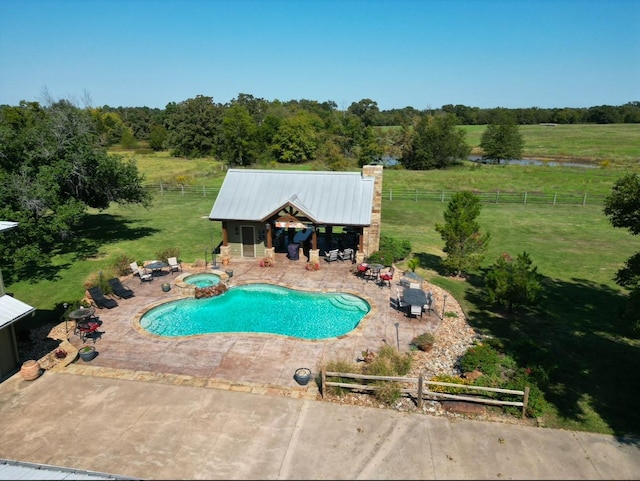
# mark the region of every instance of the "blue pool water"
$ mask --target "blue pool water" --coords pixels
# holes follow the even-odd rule
[[[322,339],[340,336],[353,330],[370,310],[370,305],[362,298],[346,293],[323,293],[300,291],[268,284],[247,284],[231,288],[223,294],[213,297],[201,299],[190,298],[171,301],[151,309],[142,316],[140,322],[141,327],[151,333],[163,336],[172,337],[214,333],[237,333],[241,332],[277,334],[305,339]]]
[[[182,280],[188,284],[193,285],[199,288],[210,287],[217,285],[220,281],[220,276],[210,273],[201,273],[197,274],[189,275]]]

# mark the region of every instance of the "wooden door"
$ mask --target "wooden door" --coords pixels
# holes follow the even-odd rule
[[[255,257],[255,230],[253,226],[242,226],[241,234],[242,238],[242,257]]]

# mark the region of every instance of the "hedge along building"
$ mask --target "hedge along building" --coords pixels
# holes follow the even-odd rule
[[[0,382],[3,381],[19,369],[19,356],[15,326],[17,321],[36,311],[35,308],[15,298],[11,295],[6,293],[1,271],[0,269]],[[0,232],[8,231],[18,226],[17,222],[0,221]]]
[[[324,253],[331,249],[352,247],[356,253],[356,261],[361,262],[366,257],[379,249],[383,165],[367,165],[359,172],[299,171],[232,169],[228,171],[209,216],[209,220],[222,222],[222,240],[219,253],[224,264],[235,257],[244,258],[266,257],[274,258],[276,252],[291,252],[289,247],[297,243],[310,262],[317,262]]]

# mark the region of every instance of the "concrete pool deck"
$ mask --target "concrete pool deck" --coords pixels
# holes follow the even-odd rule
[[[89,364],[79,360],[65,368],[78,372],[100,368],[104,376],[120,376],[129,379],[133,376],[185,376],[185,382],[213,385],[232,384],[236,386],[252,386],[258,389],[281,388],[316,395],[314,382],[300,387],[293,378],[296,368],[309,367],[315,375],[323,363],[332,360],[345,359],[354,362],[366,350],[378,350],[384,342],[399,343],[404,350],[412,339],[425,331],[434,332],[440,323],[438,315],[432,313],[421,318],[409,318],[391,307],[390,298],[395,296],[395,288],[382,287],[372,281],[365,281],[354,274],[354,263],[338,261],[328,263],[322,260],[320,271],[306,271],[304,261],[290,261],[282,254],[273,267],[259,267],[257,259],[235,261],[219,270],[233,269],[233,276],[228,280],[229,286],[254,282],[266,282],[313,291],[345,291],[362,297],[371,303],[372,310],[355,330],[339,338],[309,341],[266,334],[226,334],[202,335],[178,338],[164,338],[150,334],[139,327],[138,319],[149,306],[182,297],[184,293],[174,287],[174,281],[187,273],[212,272],[213,268],[195,268],[184,266],[182,272],[161,275],[150,282],[140,282],[139,278],[130,276],[122,281],[137,294],[131,299],[118,299],[118,306],[112,309],[98,309],[96,313],[103,322],[100,329],[102,333],[95,343],[98,354]],[[82,341],[71,333],[69,340],[76,347],[82,346]],[[171,282],[172,290],[163,293],[162,282]],[[247,312],[251,312],[251,305],[246,305]],[[399,325],[396,338],[396,321]]]

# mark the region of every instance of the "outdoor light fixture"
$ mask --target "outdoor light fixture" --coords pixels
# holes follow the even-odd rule
[[[441,319],[443,319],[445,314],[445,309],[447,297],[447,294],[444,294],[443,297],[443,303],[442,314]]]
[[[399,323],[397,322],[395,323],[396,331],[397,345],[398,351],[400,350],[399,337]]]

